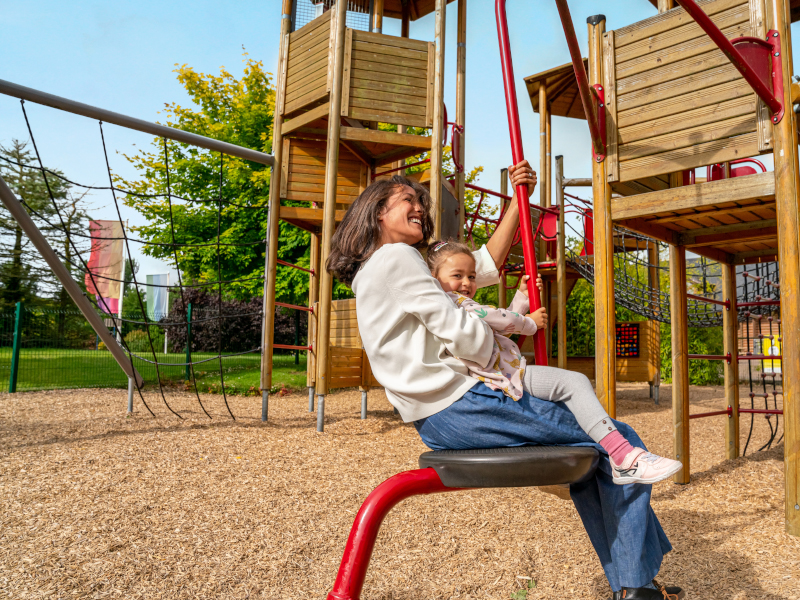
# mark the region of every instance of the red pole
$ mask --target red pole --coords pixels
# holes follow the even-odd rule
[[[385,517],[392,508],[402,500],[415,495],[455,491],[463,488],[445,488],[434,468],[427,468],[403,472],[393,476],[374,489],[364,502],[357,514],[349,535],[333,590],[327,595],[327,600],[359,600],[367,570],[380,526]]]
[[[742,55],[697,4],[692,0],[675,0],[697,23],[727,57],[755,92],[768,106],[774,115],[779,115],[783,109],[782,104],[768,87],[757,75]]]
[[[605,141],[602,137],[596,110],[596,102],[593,101],[588,79],[576,36],[568,5],[566,0],[556,0],[557,6],[568,45],[583,107],[586,115],[595,154],[599,156],[605,155]]]
[[[496,0],[496,15],[505,95],[511,142],[513,162],[515,165],[524,160],[524,156],[512,61],[505,8],[505,0]],[[535,284],[538,274],[530,212],[530,207],[526,185],[518,185],[516,191],[520,217],[521,239],[526,270],[529,280],[529,293],[530,309],[532,313],[541,307],[541,299]],[[548,366],[545,337],[540,330],[534,336],[535,363],[540,366]]]

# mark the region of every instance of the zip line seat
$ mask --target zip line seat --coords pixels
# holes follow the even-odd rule
[[[504,448],[434,451],[423,453],[419,458],[419,469],[399,473],[383,482],[370,493],[356,515],[344,552],[333,590],[327,595],[327,600],[359,600],[375,541],[383,519],[394,506],[404,499],[417,495],[481,488],[530,487],[577,483],[585,481],[593,475],[598,464],[599,452],[592,447],[548,446],[525,446]]]

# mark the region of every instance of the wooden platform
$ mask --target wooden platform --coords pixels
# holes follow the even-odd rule
[[[721,262],[743,264],[777,259],[777,221],[775,207],[775,181],[773,172],[702,183],[623,198],[617,198],[612,201],[612,216],[614,223],[671,244],[685,246],[693,252]]]

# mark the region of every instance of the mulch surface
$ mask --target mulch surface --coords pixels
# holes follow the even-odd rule
[[[271,398],[269,423],[260,423],[260,398],[228,398],[237,421],[227,418],[221,396],[202,396],[214,420],[205,417],[190,394],[174,393],[167,399],[186,419],[172,417],[153,393],[147,399],[159,418],[152,418],[137,401],[134,415],[125,417],[126,392],[117,390],[74,390],[0,395],[0,598],[218,598],[323,599],[331,589],[353,517],[366,495],[382,481],[399,471],[416,468],[418,455],[426,450],[412,426],[396,418],[381,391],[371,391],[369,419],[359,420],[360,393],[345,390],[328,396],[326,433],[318,435],[305,393]],[[411,498],[388,515],[378,540],[362,596],[363,600],[508,599],[531,581],[527,599],[577,598],[600,599],[611,597],[602,570],[572,504],[533,488],[464,492]],[[684,586],[690,599],[800,599],[800,540],[783,533],[783,445],[756,454],[752,443],[747,457],[724,462],[724,416],[692,421],[692,484],[683,487],[664,481],[654,488],[653,505],[675,548],[666,558],[659,578]],[[671,453],[670,387],[662,386],[662,406],[653,406],[645,385],[619,384],[619,413],[656,453]],[[692,413],[724,409],[723,388],[692,388]],[[767,420],[758,416],[753,435],[757,449],[768,437]],[[741,417],[743,445],[750,417]]]

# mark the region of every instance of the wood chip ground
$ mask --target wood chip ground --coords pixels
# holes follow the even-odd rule
[[[363,499],[379,482],[400,471],[414,468],[424,447],[413,428],[396,417],[381,391],[371,391],[369,419],[359,420],[359,392],[344,391],[328,396],[326,433],[317,435],[304,393],[271,398],[269,423],[260,423],[260,398],[229,397],[237,422],[226,418],[221,396],[202,397],[214,418],[208,421],[190,394],[172,393],[167,399],[186,419],[172,417],[154,393],[147,396],[159,418],[151,418],[137,401],[135,415],[125,418],[126,393],[118,390],[75,390],[0,395],[0,599],[153,598],[324,599],[332,586],[352,520]],[[474,491],[414,498],[402,503],[387,517],[375,548],[362,599],[377,600],[508,599],[529,581],[536,582],[527,599],[606,599],[611,593],[572,504],[533,488]],[[664,561],[661,579],[684,586],[692,599],[800,599],[800,540],[783,533],[783,446],[724,463],[724,416],[692,421],[692,484],[683,487],[665,481],[654,487],[653,506],[675,548]],[[663,385],[661,407],[647,398],[647,386],[620,384],[619,417],[634,426],[655,453],[671,452],[670,387]],[[692,388],[692,413],[725,408],[722,388]],[[766,438],[766,419],[757,416],[753,438],[758,447]],[[744,441],[750,417],[742,417]]]

